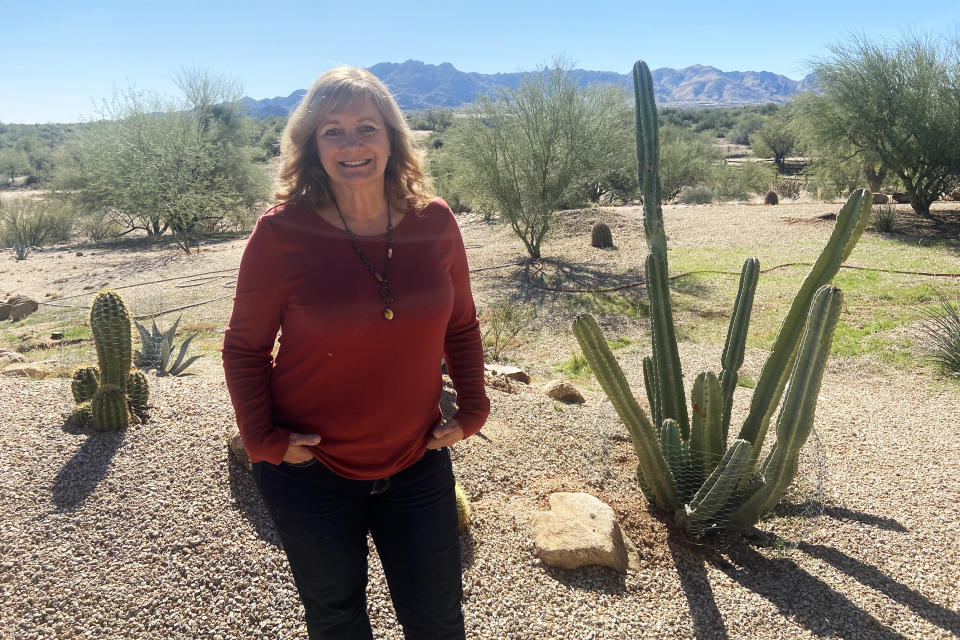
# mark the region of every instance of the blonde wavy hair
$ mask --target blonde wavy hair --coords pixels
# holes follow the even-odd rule
[[[414,146],[409,128],[401,110],[385,85],[369,71],[361,68],[344,66],[328,70],[316,80],[290,117],[281,137],[281,161],[275,194],[277,201],[281,203],[292,202],[318,208],[334,203],[328,175],[321,165],[315,139],[316,130],[329,114],[366,99],[371,101],[379,111],[386,125],[390,147],[390,154],[385,171],[385,196],[404,200],[419,210],[433,197],[430,182],[422,168],[424,152]]]

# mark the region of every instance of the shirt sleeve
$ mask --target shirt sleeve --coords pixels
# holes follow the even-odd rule
[[[273,348],[280,326],[285,295],[282,254],[274,231],[268,221],[261,217],[248,240],[241,259],[232,314],[225,332],[222,354],[226,382],[235,411],[237,423],[243,442],[252,462],[265,461],[280,465],[289,444],[289,430],[274,426],[272,419],[271,378],[274,361]]]
[[[444,340],[444,357],[448,371],[457,393],[458,410],[453,417],[463,430],[465,438],[477,433],[482,427],[489,415],[490,405],[485,389],[484,378],[484,366],[482,340],[469,278],[469,270],[463,241],[455,218],[444,202],[443,205],[450,219],[447,229],[451,254],[450,273],[454,290],[454,303]]]

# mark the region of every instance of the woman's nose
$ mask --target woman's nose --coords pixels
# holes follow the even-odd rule
[[[354,146],[358,146],[359,142],[359,136],[355,133],[346,132],[342,139],[342,147],[349,148]]]

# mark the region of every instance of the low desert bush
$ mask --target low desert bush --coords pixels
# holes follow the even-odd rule
[[[776,174],[775,166],[754,162],[744,162],[737,166],[724,163],[716,166],[710,177],[708,184],[721,200],[744,200],[752,198],[755,194],[764,193],[774,181]]]
[[[771,190],[772,191],[768,191],[764,197],[764,204],[771,205],[777,205],[779,202],[779,197],[776,192]]]
[[[874,230],[881,233],[889,233],[893,231],[895,224],[895,219],[896,209],[890,204],[876,206],[872,207],[871,220]]]
[[[0,205],[0,242],[5,246],[17,248],[17,259],[25,258],[30,249],[65,240],[69,237],[73,224],[72,209],[62,203],[28,197],[9,199]]]
[[[684,204],[708,204],[713,202],[716,198],[716,194],[710,187],[703,185],[684,187],[680,192],[678,196],[678,201]]]
[[[502,355],[518,343],[520,333],[529,327],[535,316],[534,308],[512,303],[506,300],[500,300],[488,309],[480,313],[480,320],[485,360],[494,362],[499,361]]]
[[[778,182],[774,185],[774,189],[781,197],[792,200],[796,200],[799,197],[804,185],[799,180],[789,179],[785,179]]]
[[[943,293],[938,291],[937,295],[940,303],[940,309],[927,312],[927,317],[922,326],[931,360],[945,374],[956,377],[960,377],[960,314],[957,309],[947,298]]]

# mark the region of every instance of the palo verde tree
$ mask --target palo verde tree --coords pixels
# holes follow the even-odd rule
[[[755,155],[772,158],[777,167],[778,173],[783,173],[786,159],[797,147],[797,138],[788,125],[786,118],[774,117],[764,122],[760,128],[753,132],[751,137],[752,149]]]
[[[596,156],[597,141],[603,134],[603,126],[614,118],[602,117],[605,93],[592,88],[580,89],[572,78],[564,61],[558,59],[551,67],[523,75],[517,88],[500,91],[495,98],[481,98],[470,117],[459,119],[450,130],[445,147],[450,153],[464,160],[457,164],[468,172],[464,177],[464,184],[473,201],[497,210],[521,240],[532,258],[539,258],[542,244],[562,203],[581,185]]]
[[[859,158],[874,171],[885,169],[895,174],[903,185],[913,208],[919,215],[929,215],[930,206],[960,174],[960,42],[910,35],[895,43],[875,42],[861,36],[831,47],[831,56],[812,66],[823,94],[806,93],[795,100],[796,111],[814,143],[822,141],[821,148],[810,149],[818,156],[846,149],[849,156]]]
[[[117,96],[104,109],[105,118],[86,129],[76,140],[69,155],[73,160],[69,173],[76,202],[87,213],[113,216],[127,231],[142,230],[152,237],[159,237],[169,230],[179,246],[188,253],[200,228],[229,214],[252,206],[265,192],[266,181],[262,170],[253,163],[238,105],[240,90],[236,82],[202,71],[193,70],[180,73],[176,81],[184,96],[179,102],[165,102],[130,90]]]

